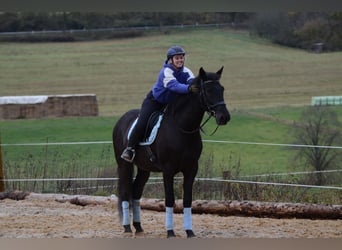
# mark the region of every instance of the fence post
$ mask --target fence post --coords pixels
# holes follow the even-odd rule
[[[0,134],[0,192],[4,192],[5,191],[4,176],[3,166],[2,155],[2,148],[1,133]]]
[[[223,188],[223,192],[224,198],[225,200],[230,199],[231,195],[231,184],[229,182],[225,182]],[[231,172],[229,171],[223,171],[223,179],[225,180],[229,180],[231,176]]]

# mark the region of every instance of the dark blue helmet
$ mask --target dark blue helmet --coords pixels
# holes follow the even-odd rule
[[[182,47],[178,46],[173,46],[169,48],[167,52],[167,60],[168,60],[174,56],[177,55],[185,55],[185,51]]]

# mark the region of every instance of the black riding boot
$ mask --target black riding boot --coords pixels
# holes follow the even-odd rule
[[[134,128],[131,134],[128,142],[128,146],[125,149],[121,155],[121,158],[130,163],[132,163],[134,159],[135,155],[135,147],[139,142],[140,138],[139,131],[135,128]]]
[[[121,155],[121,158],[130,163],[132,163],[134,159],[135,155],[135,149],[131,147],[129,147],[125,148],[125,149]]]
[[[153,96],[152,91],[150,91],[147,95],[142,104],[138,120],[136,125],[131,134],[129,139],[127,148],[122,152],[121,158],[125,160],[130,163],[133,162],[135,155],[135,148],[138,144],[143,138],[149,118],[154,111],[161,110],[165,107],[165,105],[160,103],[155,100]]]

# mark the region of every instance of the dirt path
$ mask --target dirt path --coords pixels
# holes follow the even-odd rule
[[[139,235],[123,234],[117,213],[116,202],[112,202],[102,205],[94,205],[80,206],[72,204],[68,202],[62,203],[51,200],[25,200],[17,201],[8,199],[0,200],[0,238],[117,238],[132,237],[155,238],[165,238],[164,221],[164,213],[145,210],[142,211],[142,224],[145,232]],[[226,217],[204,214],[200,215],[196,214],[193,217],[193,228],[197,237],[202,238],[342,238],[342,220],[315,220],[293,219],[278,219],[247,217],[238,217],[232,216]],[[182,214],[175,214],[175,231],[178,237],[185,238],[185,233],[182,227]]]

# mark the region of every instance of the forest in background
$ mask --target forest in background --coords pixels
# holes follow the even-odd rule
[[[144,31],[135,31],[131,28],[145,27],[157,27],[163,32],[167,32],[167,27],[174,25],[224,24],[234,29],[245,29],[249,30],[251,35],[255,35],[266,38],[277,44],[319,52],[324,51],[342,51],[342,12],[262,12],[258,13],[252,12],[122,12],[112,13],[90,12],[15,12],[2,12],[0,15],[0,41],[11,42],[62,42],[79,41],[80,37],[67,31],[65,34],[44,34],[39,36],[25,35],[19,36],[10,32],[39,31],[51,31],[90,30],[112,28],[130,28],[129,30],[123,30],[117,31],[117,34],[105,35],[92,35],[86,34],[81,40],[110,39],[145,35]]]

